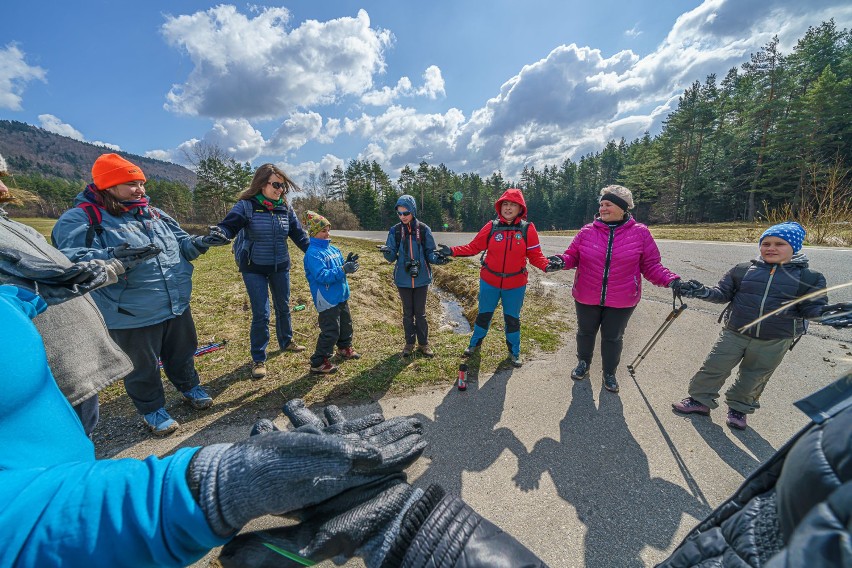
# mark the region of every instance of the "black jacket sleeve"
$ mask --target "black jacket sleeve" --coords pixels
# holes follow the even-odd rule
[[[439,566],[443,568],[547,568],[545,563],[510,535],[482,517],[460,498],[443,494],[443,490],[433,485],[428,488],[421,499],[405,515],[399,535],[382,564],[382,568],[400,567],[407,568],[420,568],[428,566]],[[435,564],[435,559],[440,559],[440,564]]]

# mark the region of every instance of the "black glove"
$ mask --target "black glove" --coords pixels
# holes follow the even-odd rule
[[[186,475],[191,492],[205,514],[207,521],[216,534],[223,537],[230,536],[252,519],[268,514],[284,514],[319,503],[353,487],[374,480],[376,476],[370,477],[372,471],[383,465],[380,450],[357,438],[321,435],[315,432],[286,432],[275,431],[256,435],[236,444],[217,444],[201,448],[193,457],[188,467]]]
[[[333,558],[337,561],[358,555],[365,559],[366,566],[373,568],[381,565],[388,551],[385,542],[392,543],[397,540],[403,515],[424,493],[406,484],[404,475],[398,474],[350,490],[316,506],[297,512],[298,525],[241,534],[224,546],[218,559],[222,568],[276,568],[293,565],[286,562],[283,555],[267,545],[315,562]]]
[[[565,265],[563,257],[559,255],[555,255],[547,257],[548,263],[547,267],[545,268],[545,272],[553,272],[563,270]]]
[[[102,262],[90,261],[78,262],[66,268],[52,260],[35,256],[16,250],[5,248],[0,250],[0,273],[22,280],[22,285],[28,287],[43,298],[48,305],[57,304],[87,293],[105,284],[108,278],[107,270]]]
[[[816,321],[824,325],[828,325],[837,328],[852,327],[852,302],[843,302],[824,306],[821,311],[821,315]]]
[[[113,248],[107,249],[110,255],[122,262],[126,271],[158,255],[162,250],[160,247],[152,243],[141,246],[133,246],[125,242]]]
[[[384,245],[377,245],[377,249],[381,252],[383,253],[387,253],[391,252],[391,250],[388,246]]]
[[[208,235],[201,237],[200,241],[205,247],[218,246],[222,246],[230,243],[231,239],[227,237],[226,233],[219,227],[215,225],[208,227]]]
[[[437,265],[445,265],[451,262],[452,258],[446,257],[438,253],[437,252],[434,256],[434,261],[430,264]]]
[[[347,257],[346,261],[343,263],[342,268],[345,274],[350,274],[356,272],[359,268],[359,264],[357,261],[358,255],[350,252]]]
[[[679,292],[683,297],[704,299],[710,296],[710,289],[697,280],[692,279],[684,283],[681,281]]]
[[[324,409],[325,421],[306,407],[301,399],[292,399],[285,404],[282,410],[297,430],[310,429],[324,435],[340,436],[353,442],[361,441],[379,449],[382,459],[382,465],[374,469],[371,473],[390,473],[400,471],[415,461],[422,453],[427,443],[422,439],[422,423],[414,417],[398,417],[387,420],[380,414],[376,413],[352,420],[347,420],[337,406],[329,405]]]
[[[439,247],[437,251],[436,252],[442,256],[445,257],[452,257],[453,255],[452,248],[447,245],[439,245]]]

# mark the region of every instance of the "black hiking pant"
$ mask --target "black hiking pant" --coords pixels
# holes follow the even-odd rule
[[[635,307],[625,308],[617,308],[583,304],[575,301],[575,305],[578,323],[577,335],[577,358],[591,364],[597,334],[599,329],[601,334],[601,355],[603,372],[614,374],[620,362],[623,345],[623,337],[626,327]]]
[[[414,344],[416,340],[419,345],[424,345],[428,344],[428,325],[426,315],[426,308],[428,285],[414,288],[397,287],[402,302],[403,310],[403,326],[406,344]]]

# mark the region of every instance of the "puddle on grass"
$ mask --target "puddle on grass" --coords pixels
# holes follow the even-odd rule
[[[467,334],[473,332],[468,320],[464,317],[462,308],[453,295],[446,291],[437,287],[433,286],[432,290],[438,297],[441,304],[442,312],[440,322],[440,329],[452,329],[453,332],[459,334]]]

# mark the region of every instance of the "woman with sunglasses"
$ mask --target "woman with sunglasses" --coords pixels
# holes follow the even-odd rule
[[[426,303],[428,287],[432,281],[431,264],[445,264],[448,260],[435,254],[436,245],[429,226],[416,219],[416,199],[410,195],[402,195],[397,201],[395,209],[400,221],[390,229],[385,245],[379,247],[388,262],[395,262],[394,279],[403,305],[403,326],[405,337],[405,345],[402,352],[403,357],[411,356],[415,348],[415,339],[421,353],[427,357],[433,357],[434,353],[428,343],[428,326],[426,316]]]
[[[287,352],[301,352],[306,348],[294,341],[289,307],[291,262],[287,242],[288,237],[304,252],[310,244],[310,239],[293,210],[286,201],[286,194],[299,188],[281,169],[272,164],[265,164],[257,168],[250,186],[239,195],[237,203],[218,225],[229,238],[236,238],[233,246],[236,261],[246,287],[252,310],[250,338],[253,380],[266,377],[266,352],[270,339],[269,325],[270,315],[269,289],[271,289],[276,321],[276,336],[281,350]]]

